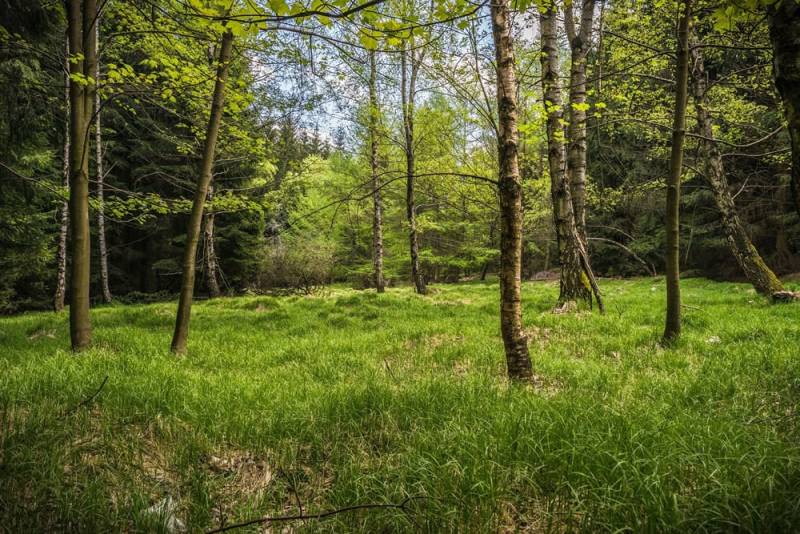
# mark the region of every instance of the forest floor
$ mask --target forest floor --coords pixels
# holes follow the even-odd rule
[[[800,523],[800,306],[768,304],[745,284],[684,280],[684,335],[677,347],[659,348],[665,298],[662,279],[603,281],[608,313],[551,314],[557,291],[556,282],[524,284],[525,317],[537,379],[535,387],[509,386],[504,377],[503,351],[499,333],[497,284],[487,283],[436,286],[431,296],[419,297],[406,288],[390,289],[384,295],[335,287],[318,296],[227,298],[198,303],[193,309],[189,356],[177,358],[168,352],[175,309],[174,303],[99,307],[93,310],[95,348],[75,356],[68,351],[68,315],[37,312],[0,320],[0,531],[200,531],[265,515],[311,514],[361,504],[406,502],[403,508],[375,508],[274,525],[275,531],[466,531],[474,532],[655,531],[791,531]]]

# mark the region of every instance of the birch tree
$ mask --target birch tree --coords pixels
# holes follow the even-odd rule
[[[565,311],[576,307],[577,302],[583,301],[591,305],[593,296],[597,297],[598,305],[602,311],[602,302],[595,278],[590,266],[586,247],[578,232],[571,189],[566,172],[566,154],[562,97],[559,79],[559,58],[556,9],[555,4],[550,4],[540,14],[541,55],[543,103],[546,115],[549,169],[554,218],[561,270],[560,277],[560,289],[557,310]],[[585,177],[585,149],[583,155],[583,171]]]
[[[768,297],[783,290],[783,284],[766,264],[752,242],[739,216],[730,190],[722,157],[715,137],[708,95],[708,81],[701,44],[693,32],[690,41],[691,89],[696,117],[700,148],[705,162],[705,177],[713,193],[715,203],[720,213],[726,240],[733,255],[748,280],[759,293]]]
[[[500,216],[500,311],[501,331],[504,343],[508,374],[511,379],[523,381],[532,379],[532,366],[527,341],[522,325],[521,280],[523,214],[522,209],[522,188],[518,156],[519,137],[517,123],[517,84],[514,55],[509,16],[508,0],[494,0],[490,5],[491,20],[496,62],[498,130],[497,140],[498,144]]]
[[[56,286],[53,302],[54,310],[59,313],[65,306],[67,259],[67,243],[69,220],[69,200],[65,199],[61,204],[59,211],[59,227],[56,263],[57,261]],[[65,112],[64,129],[63,134],[62,185],[68,192],[70,184],[70,137],[71,121],[70,98],[70,66],[69,39],[67,35],[64,50],[64,92]]]
[[[100,92],[95,90],[95,147],[97,202],[97,231],[99,255],[101,288],[104,302],[109,303],[113,300],[109,285],[108,256],[106,240],[104,198],[104,186],[105,174],[103,158],[102,130],[101,125],[101,107]],[[98,15],[95,25],[94,37],[96,49],[99,48],[100,38],[100,19]],[[99,58],[95,63],[94,78],[98,86],[100,82],[100,63]]]

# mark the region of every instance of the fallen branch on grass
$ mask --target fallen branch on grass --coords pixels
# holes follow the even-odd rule
[[[93,401],[100,393],[106,384],[110,376],[106,375],[102,382],[95,392],[91,395],[70,409],[62,413],[61,416],[64,417],[73,413],[82,407],[87,405]]]
[[[372,504],[366,504],[354,505],[328,511],[308,514],[300,514],[284,516],[270,516],[258,518],[209,530],[206,534],[213,534],[260,524],[297,521],[311,519],[325,519],[343,513],[360,510],[381,509],[394,509],[404,512],[408,511],[407,505],[412,501],[422,499],[427,499],[430,497],[422,496],[411,496],[397,504],[393,503],[381,504],[376,503]]]

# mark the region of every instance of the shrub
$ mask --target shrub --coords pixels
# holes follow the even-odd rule
[[[250,289],[257,292],[261,292],[278,289],[283,289],[308,295],[316,292],[329,282],[335,261],[335,248],[333,244],[310,236],[299,236],[273,240],[264,250],[258,273]]]

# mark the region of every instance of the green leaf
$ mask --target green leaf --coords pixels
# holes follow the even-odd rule
[[[271,10],[278,16],[283,16],[289,13],[290,9],[288,5],[285,0],[269,0],[269,5]]]

